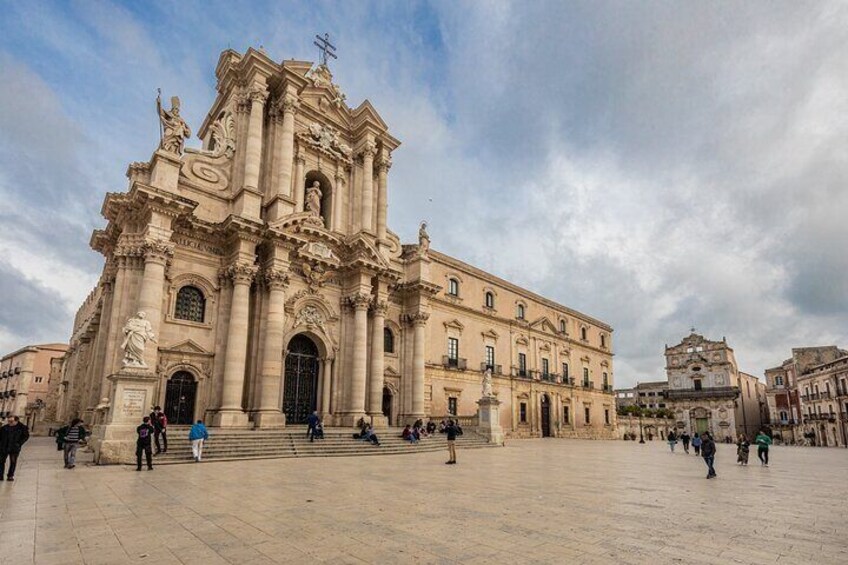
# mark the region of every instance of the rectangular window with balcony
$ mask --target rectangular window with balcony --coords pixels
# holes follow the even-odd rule
[[[776,386],[782,386],[783,384],[783,377],[781,376],[776,376],[774,381]]]
[[[563,410],[563,422],[566,424],[570,424],[570,414],[569,407],[564,405]]]
[[[562,366],[562,374],[564,382],[566,382],[569,376],[569,368],[567,363],[563,363]]]
[[[448,357],[454,360],[458,359],[458,338],[448,338]]]
[[[527,423],[527,404],[523,402],[521,402],[519,408],[519,419],[520,423]]]
[[[457,398],[453,397],[449,397],[448,400],[448,410],[449,414],[453,415],[457,415]]]
[[[589,383],[589,369],[584,367],[583,370],[583,385],[584,387],[588,387]]]
[[[543,357],[542,362],[542,375],[547,377],[549,374],[549,360]]]
[[[518,353],[518,366],[519,376],[526,376],[526,354],[522,353]]]
[[[486,367],[494,372],[495,358],[495,348],[492,346],[485,346],[485,359]]]
[[[609,380],[608,373],[604,372],[602,376],[603,382],[603,386],[604,390],[608,390],[609,388]]]

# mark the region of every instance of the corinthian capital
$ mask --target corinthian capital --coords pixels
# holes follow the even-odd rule
[[[249,97],[252,102],[259,102],[263,104],[265,103],[268,97],[268,93],[266,87],[257,85],[255,85],[249,89]]]
[[[383,152],[377,162],[377,167],[378,171],[383,172],[388,172],[392,165],[391,155],[387,152]]]
[[[262,275],[262,280],[266,287],[271,290],[284,290],[288,287],[289,281],[289,277],[287,273],[277,269],[265,269]]]
[[[351,295],[346,298],[348,305],[355,310],[367,310],[372,300],[371,295],[365,292],[358,292]]]
[[[255,265],[242,262],[238,262],[223,268],[219,274],[221,280],[233,284],[250,284],[254,279],[259,268]]]
[[[376,144],[371,141],[367,141],[361,146],[360,150],[359,155],[363,157],[369,157],[373,158],[376,153]]]
[[[425,325],[431,314],[424,312],[416,312],[414,313],[406,314],[403,318],[405,322],[411,325]]]
[[[372,304],[372,310],[374,315],[386,317],[385,316],[388,310],[388,305],[387,301],[383,300],[375,300]]]
[[[143,243],[142,248],[145,262],[158,262],[164,264],[168,262],[173,256],[174,245],[172,243],[160,240],[151,240]]]

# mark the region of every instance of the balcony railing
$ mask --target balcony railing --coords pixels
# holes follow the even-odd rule
[[[530,375],[528,370],[513,366],[515,367],[512,367],[512,375],[516,377],[523,378],[530,378]]]
[[[698,390],[694,388],[686,389],[668,389],[663,392],[663,396],[669,399],[694,397],[697,398],[736,398],[739,393],[739,387],[712,387]]]
[[[490,369],[492,373],[498,375],[502,374],[502,366],[497,364],[490,364],[483,362],[480,366],[480,372],[484,372],[488,369]]]
[[[586,381],[584,380],[581,384],[583,388],[590,389],[594,389],[594,383],[590,381]]]
[[[777,426],[787,426],[796,425],[800,422],[792,418],[786,419],[773,418],[771,420],[771,424]]]
[[[557,382],[558,380],[558,375],[551,373],[541,373],[539,378],[543,381],[550,382]]]
[[[605,392],[611,392],[613,391],[612,386],[613,385],[605,384],[603,385],[602,386],[602,390]]]
[[[463,358],[455,358],[446,355],[442,357],[442,365],[446,368],[450,369],[465,370],[467,369],[467,360]]]
[[[810,414],[806,414],[803,416],[805,423],[811,421],[835,421],[838,414],[834,413]]]

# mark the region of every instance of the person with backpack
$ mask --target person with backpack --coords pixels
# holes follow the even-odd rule
[[[83,427],[83,421],[76,417],[67,428],[62,428],[65,430],[62,436],[62,445],[65,469],[73,469],[75,466],[76,453],[80,443],[88,434],[87,430]]]
[[[715,471],[714,466],[716,447],[715,443],[709,432],[704,432],[701,436],[702,443],[701,448],[701,454],[708,468],[707,479],[715,478],[717,475]]]
[[[684,451],[687,455],[689,452],[690,439],[691,439],[688,433],[684,430],[684,431],[680,436],[680,440],[683,446],[684,450]]]
[[[694,450],[696,456],[699,456],[702,442],[700,435],[696,432],[693,437],[691,443]]]
[[[455,443],[457,436],[464,434],[459,424],[452,419],[450,419],[446,427],[447,440],[449,453],[449,460],[445,464],[457,464]]]
[[[208,432],[202,420],[198,420],[191,428],[189,433],[189,437],[195,462],[200,462],[202,457],[202,452],[204,443],[208,438]]]
[[[163,453],[167,453],[167,418],[160,406],[155,406],[153,411],[150,415],[150,421],[155,431],[154,433],[156,449],[155,454]],[[160,445],[160,438],[161,437],[162,442]]]
[[[3,473],[6,467],[6,460],[9,459],[9,465],[6,480],[10,481],[14,481],[14,479],[18,459],[23,445],[29,438],[29,431],[27,426],[21,423],[18,416],[8,415],[6,425],[0,427],[0,481],[3,481]]]
[[[153,456],[152,451],[152,437],[155,432],[155,427],[150,423],[151,417],[145,416],[141,425],[137,426],[137,442],[136,453],[137,467],[136,471],[142,471],[142,454],[146,455],[145,456],[148,470],[153,470],[152,460]]]
[[[667,442],[669,446],[671,453],[674,453],[674,450],[677,443],[677,437],[674,431],[670,431],[667,437]]]
[[[767,430],[762,428],[754,440],[758,447],[758,457],[761,462],[761,466],[769,467],[769,447],[772,443],[772,438],[768,435]]]

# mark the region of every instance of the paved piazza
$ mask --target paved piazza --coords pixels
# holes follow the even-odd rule
[[[131,467],[78,466],[74,471],[63,471],[60,456],[45,438],[36,438],[25,448],[16,483],[0,483],[0,560],[3,564],[40,563],[185,563],[208,565],[218,563],[617,563],[848,563],[845,478],[848,474],[848,450],[774,447],[771,468],[734,466],[734,448],[719,445],[717,481],[704,480],[705,467],[698,457],[668,453],[665,444],[551,439],[512,441],[504,448],[460,451],[458,466],[444,466],[445,453],[382,457],[291,459],[162,466],[138,473]]]

